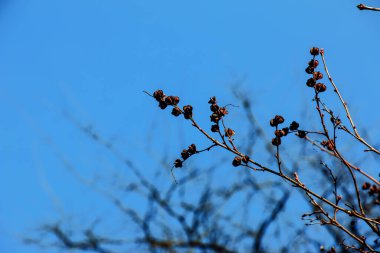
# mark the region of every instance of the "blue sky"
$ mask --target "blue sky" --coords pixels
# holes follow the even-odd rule
[[[127,156],[144,160],[143,151],[154,150],[160,158],[159,147],[164,146],[170,158],[174,158],[178,151],[198,135],[190,133],[191,128],[161,112],[142,91],[153,91],[160,88],[171,94],[179,95],[184,101],[200,108],[199,112],[206,112],[205,102],[214,94],[227,104],[233,102],[231,87],[238,81],[253,100],[259,119],[266,121],[275,114],[282,114],[288,117],[299,118],[310,99],[306,94],[304,69],[309,59],[308,49],[315,45],[325,48],[330,70],[346,98],[359,127],[367,129],[371,139],[379,140],[377,111],[379,88],[380,35],[379,31],[380,15],[374,12],[361,12],[356,9],[356,1],[207,1],[106,1],[2,0],[0,4],[0,199],[0,248],[2,252],[41,252],[23,245],[18,241],[21,236],[47,220],[54,220],[59,212],[72,214],[83,213],[98,205],[93,193],[87,191],[62,165],[62,155],[78,166],[84,176],[93,174],[93,168],[103,162],[112,167],[117,163],[104,155],[104,150],[91,142],[64,116],[68,114],[83,124],[92,126],[121,149]],[[91,204],[83,204],[83,198],[88,198]],[[235,109],[237,121],[242,113]],[[369,5],[376,5],[377,1],[367,1]],[[207,124],[207,116],[199,121]],[[187,134],[179,138],[181,130]]]

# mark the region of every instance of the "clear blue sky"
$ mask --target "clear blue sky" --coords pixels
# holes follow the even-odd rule
[[[1,0],[0,5],[0,228],[0,252],[22,253],[41,252],[33,248],[27,248],[20,243],[19,238],[47,220],[54,220],[61,211],[68,215],[83,214],[97,206],[94,195],[88,191],[64,168],[60,156],[64,156],[77,166],[83,175],[91,175],[99,163],[114,166],[114,161],[108,161],[103,149],[90,142],[64,115],[65,111],[84,124],[90,124],[119,147],[129,157],[144,159],[142,152],[164,145],[171,160],[194,136],[189,134],[178,140],[179,131],[188,132],[192,129],[162,113],[142,91],[162,88],[168,93],[181,96],[186,102],[203,108],[209,97],[215,95],[227,103],[232,103],[231,85],[240,80],[259,110],[258,117],[265,121],[277,113],[292,117],[299,116],[309,98],[305,94],[305,77],[304,69],[309,58],[308,49],[313,45],[324,47],[331,70],[361,127],[368,129],[371,138],[379,141],[378,125],[380,121],[378,115],[380,40],[380,14],[372,12],[359,12],[356,8],[357,1],[301,1],[297,0],[283,1],[157,1],[127,0],[121,1],[79,0],[55,1]],[[374,5],[379,1],[365,1]],[[269,98],[279,102],[268,103]],[[85,197],[91,203],[82,203]]]

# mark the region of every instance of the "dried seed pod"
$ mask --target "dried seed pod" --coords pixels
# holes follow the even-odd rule
[[[159,106],[163,111],[167,106],[167,105],[165,101],[161,100],[159,102]]]
[[[270,125],[273,127],[283,123],[286,120],[282,117],[283,116],[277,115],[272,119],[270,121]]]
[[[315,72],[313,73],[313,77],[315,80],[319,80],[323,78],[323,74],[322,73],[318,71],[319,72]]]
[[[308,65],[311,67],[315,68],[319,65],[319,61],[315,59],[313,59],[309,61]]]
[[[178,159],[176,159],[174,163],[174,167],[177,168],[178,168],[182,167],[183,163],[182,160]]]
[[[276,137],[281,137],[285,136],[285,132],[282,130],[276,130],[274,133]]]
[[[212,112],[217,112],[219,110],[219,106],[216,104],[211,104],[210,109]]]
[[[181,108],[176,107],[174,109],[173,107],[171,114],[177,117],[178,116],[182,113],[180,109]]]
[[[229,128],[225,130],[225,134],[228,138],[232,137],[235,133],[235,131]]]
[[[193,116],[192,112],[193,108],[191,105],[185,105],[187,106],[183,106],[183,110],[185,119],[189,119],[192,118],[192,114]]]
[[[280,137],[276,137],[272,139],[272,145],[277,146],[279,146],[281,143],[281,138]]]
[[[168,105],[176,106],[179,102],[180,100],[178,96],[169,96],[165,98],[165,101],[167,104]]]
[[[364,190],[368,190],[370,187],[371,186],[369,182],[365,182],[362,186],[363,191]]]
[[[162,100],[163,100],[164,96],[165,96],[162,90],[157,90],[153,93],[153,97],[159,102]]]
[[[308,74],[313,74],[314,70],[314,68],[309,66],[305,69],[305,72]]]
[[[315,86],[315,90],[318,92],[322,92],[326,91],[327,88],[325,84],[321,83],[317,83]]]
[[[306,137],[306,132],[302,130],[298,130],[297,135],[299,136],[297,137],[304,138]]]
[[[228,110],[224,107],[222,107],[218,110],[217,114],[218,112],[219,116],[223,117],[224,116],[228,114]]]
[[[217,102],[216,97],[214,96],[211,98],[210,99],[208,102],[210,104],[216,104]]]
[[[218,125],[215,124],[211,126],[211,131],[214,132],[219,132],[220,130]]]
[[[319,54],[319,48],[315,47],[312,47],[310,50],[310,54],[314,56],[320,55]]]
[[[316,83],[316,80],[313,78],[309,78],[306,83],[307,86],[310,87],[314,87]]]
[[[196,153],[197,152],[196,145],[195,144],[191,144],[188,148],[188,151],[191,155]]]
[[[218,123],[219,119],[220,121],[220,117],[217,113],[213,113],[210,117],[210,120],[215,123]]]
[[[241,159],[242,161],[241,157],[237,156],[236,156],[232,162],[232,165],[236,167],[240,165],[241,165]]]
[[[249,162],[250,158],[250,157],[246,155],[242,157],[242,162],[246,164]]]
[[[298,129],[299,127],[299,123],[298,123],[295,121],[294,121],[290,124],[289,129],[293,131],[294,131]]]
[[[189,150],[184,149],[181,153],[181,156],[183,160],[185,160],[190,157],[190,155],[188,151]]]

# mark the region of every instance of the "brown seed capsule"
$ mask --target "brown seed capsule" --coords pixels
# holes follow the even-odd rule
[[[218,114],[214,113],[210,116],[210,120],[215,123],[218,123],[219,119],[220,121],[220,116]]]
[[[185,119],[189,119],[192,118],[192,114],[193,116],[192,111],[193,109],[191,105],[185,105],[187,106],[183,106],[183,110]]]
[[[308,65],[311,67],[315,68],[319,65],[319,61],[315,59],[313,59],[309,61]]]
[[[272,145],[277,146],[279,146],[281,143],[281,138],[277,137],[276,137],[272,139]]]
[[[242,157],[242,162],[246,164],[248,163],[250,159],[249,156],[246,155]]]
[[[196,153],[197,152],[196,145],[195,144],[191,144],[188,148],[188,151],[191,155]]]
[[[165,101],[161,100],[159,102],[159,106],[163,111],[167,106],[167,105]]]
[[[308,74],[313,74],[314,70],[314,68],[309,66],[305,69],[305,72]]]
[[[211,131],[214,132],[219,132],[220,130],[218,125],[215,124],[211,126]]]
[[[290,124],[289,129],[292,131],[294,131],[298,129],[299,125],[300,124],[295,121],[294,121]]]
[[[273,133],[277,136],[275,137],[281,137],[285,136],[285,132],[282,130],[277,130]]]
[[[316,80],[313,78],[309,78],[306,83],[307,86],[310,87],[314,87],[316,83]]]
[[[178,116],[182,113],[180,109],[178,107],[174,107],[176,108],[173,108],[171,114],[177,117]]]
[[[322,92],[326,91],[327,88],[325,84],[321,83],[317,83],[315,86],[315,90],[318,92]]]
[[[179,168],[183,166],[181,165],[183,165],[181,160],[180,159],[176,159],[174,163],[175,168]]]
[[[210,109],[212,112],[217,112],[219,110],[219,106],[216,104],[211,104]]]
[[[228,138],[232,137],[235,133],[235,131],[229,128],[225,130],[225,134]]]
[[[219,116],[223,117],[224,116],[228,114],[228,110],[224,107],[222,107],[218,110],[217,114],[218,112]]]
[[[153,94],[153,96],[158,102],[162,100],[163,100],[164,96],[165,96],[162,90],[156,90]]]
[[[315,47],[312,47],[310,50],[310,54],[314,56],[320,55],[319,54],[319,48]]]
[[[323,74],[322,73],[318,71],[319,72],[315,72],[313,73],[313,77],[315,80],[319,80],[323,78]]]
[[[181,156],[183,160],[185,160],[190,157],[190,155],[188,151],[189,150],[184,149],[181,153]]]
[[[237,156],[236,156],[232,162],[232,165],[236,167],[240,165],[241,165],[241,157]]]
[[[178,96],[169,96],[165,98],[165,103],[166,101],[167,105],[172,105],[174,106],[178,104],[180,100]]]
[[[370,187],[371,186],[369,182],[365,182],[362,186],[363,191],[364,190],[368,190]]]
[[[217,102],[216,97],[214,96],[211,98],[210,99],[208,103],[211,104],[216,104]]]
[[[303,138],[307,137],[306,136],[306,132],[302,130],[298,130],[298,134],[297,132],[298,137]]]

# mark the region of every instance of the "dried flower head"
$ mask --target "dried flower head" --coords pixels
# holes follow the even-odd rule
[[[190,155],[188,151],[189,150],[184,149],[181,153],[181,156],[183,160],[185,160],[190,157]]]
[[[242,157],[242,162],[246,164],[249,162],[250,158],[250,157],[246,155]]]
[[[299,129],[297,133],[298,137],[303,138],[305,138],[307,133],[305,132],[307,131],[300,130]]]
[[[309,78],[306,83],[307,86],[310,87],[314,87],[316,83],[316,80],[313,78]]]
[[[313,77],[315,80],[319,80],[323,78],[323,74],[322,73],[318,71],[319,72],[315,72],[313,73]]]
[[[313,59],[309,61],[308,65],[313,68],[315,68],[319,65],[319,61],[315,59]]]

